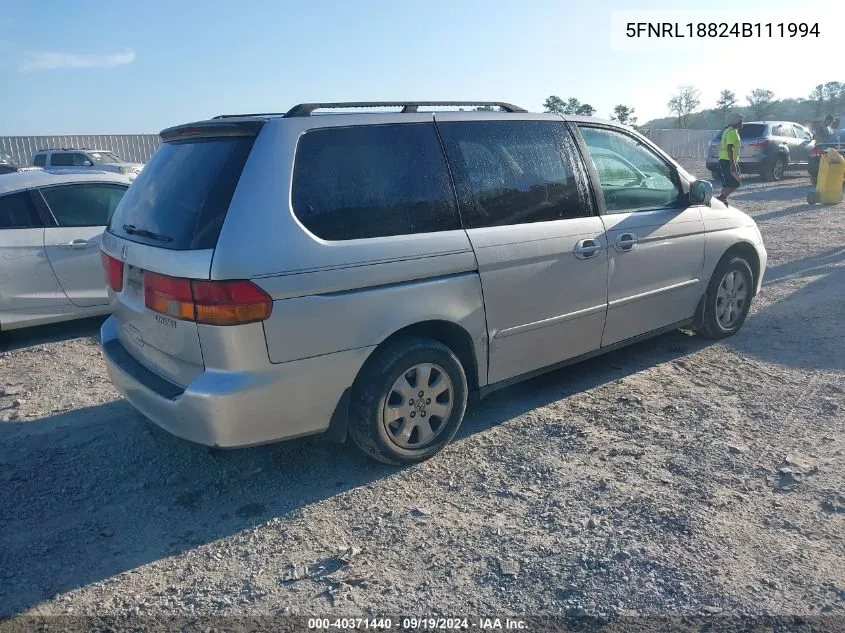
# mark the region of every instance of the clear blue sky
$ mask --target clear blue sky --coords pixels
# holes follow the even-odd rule
[[[596,107],[600,116],[607,117],[617,102],[633,106],[641,122],[667,114],[666,103],[679,84],[693,83],[702,91],[702,105],[713,105],[721,88],[733,89],[740,98],[759,86],[773,90],[777,96],[806,96],[815,84],[842,78],[842,64],[792,56],[788,50],[781,56],[735,54],[725,43],[692,53],[623,53],[610,50],[610,9],[678,9],[678,2],[618,0],[615,4],[561,0],[428,0],[420,3],[400,0],[246,1],[188,0],[7,2],[0,16],[0,134],[150,133],[171,125],[228,112],[279,111],[306,100],[502,99],[540,112],[546,96],[575,97]],[[791,5],[784,0],[707,0],[707,9],[757,8],[763,21],[774,7]],[[820,16],[827,1],[812,4]]]

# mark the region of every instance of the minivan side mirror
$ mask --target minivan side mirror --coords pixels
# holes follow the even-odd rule
[[[695,205],[709,205],[713,195],[713,186],[709,181],[703,180],[696,180],[690,187],[690,191],[689,195],[691,203]]]
[[[88,167],[93,166],[93,163],[89,160],[85,160],[83,163],[84,166]]]

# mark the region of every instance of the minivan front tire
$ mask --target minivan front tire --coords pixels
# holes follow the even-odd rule
[[[742,327],[748,315],[754,290],[752,270],[747,261],[739,256],[725,258],[717,267],[709,283],[705,297],[702,324],[697,332],[708,339],[720,339],[732,336]]]
[[[399,339],[376,351],[363,368],[353,388],[350,406],[349,435],[355,445],[372,458],[389,465],[403,465],[423,461],[438,453],[455,435],[463,419],[467,407],[468,389],[466,372],[454,352],[438,341],[415,337]]]

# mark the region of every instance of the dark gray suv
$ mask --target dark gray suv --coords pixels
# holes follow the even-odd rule
[[[766,180],[775,181],[781,180],[788,169],[806,169],[810,158],[810,153],[814,146],[813,136],[806,128],[796,123],[780,121],[755,121],[744,123],[741,132],[740,168],[743,173],[756,173],[762,175]],[[720,179],[719,162],[719,151],[721,136],[720,131],[711,141],[708,153],[707,168],[712,172],[714,179]]]

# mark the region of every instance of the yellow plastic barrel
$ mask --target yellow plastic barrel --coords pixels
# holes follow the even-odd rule
[[[808,201],[811,205],[816,202],[832,205],[840,203],[843,198],[843,183],[845,183],[845,158],[831,147],[820,159],[816,190],[808,193]]]

